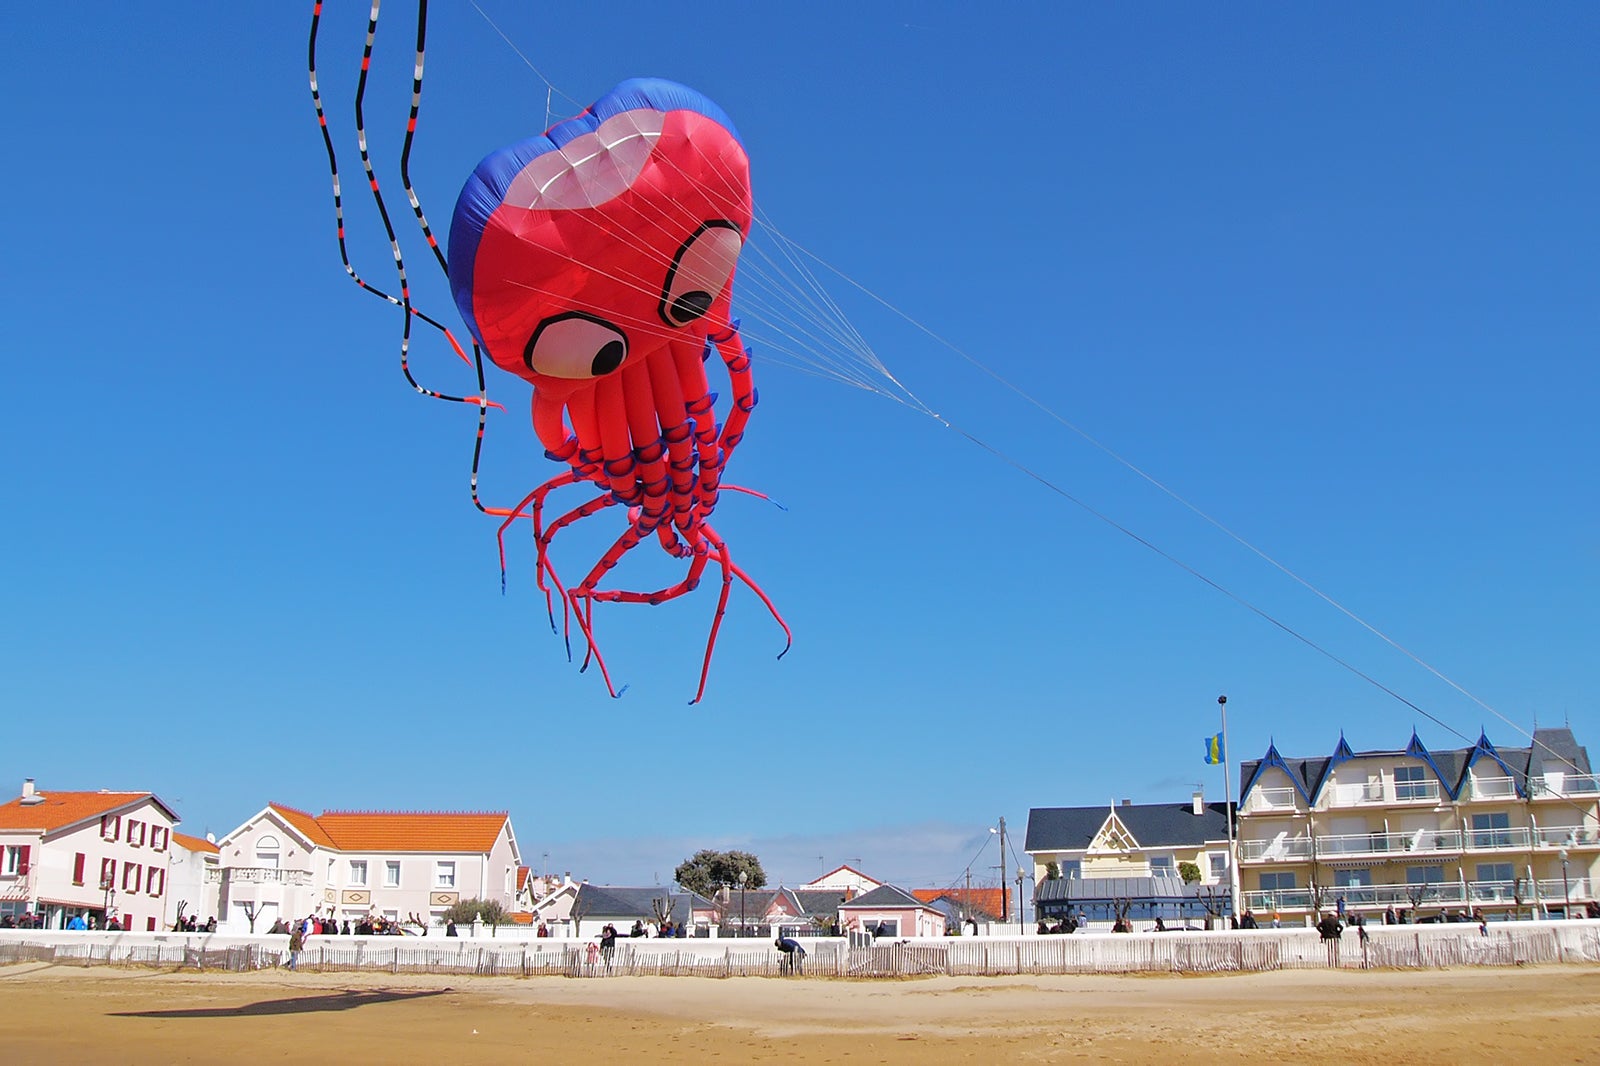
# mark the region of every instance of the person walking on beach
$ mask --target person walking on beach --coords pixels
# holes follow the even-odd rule
[[[615,950],[615,944],[618,934],[614,925],[608,923],[603,930],[601,941],[601,952],[607,973],[610,973]]]
[[[803,974],[803,960],[807,952],[799,941],[791,937],[780,937],[775,940],[775,945],[784,956],[781,961],[780,972],[798,975]]]
[[[1318,923],[1317,927],[1328,954],[1328,962],[1330,966],[1337,966],[1339,962],[1339,945],[1343,930],[1343,924],[1335,914],[1328,914]]]
[[[289,958],[288,967],[291,971],[296,969],[299,956],[304,947],[304,935],[300,926],[296,925],[290,933],[288,948],[289,948]]]

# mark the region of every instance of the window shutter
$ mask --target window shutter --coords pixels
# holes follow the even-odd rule
[[[152,916],[147,919],[147,931],[156,931],[156,920],[154,916]]]
[[[86,853],[75,853],[73,872],[73,884],[82,886],[83,882],[86,859]]]
[[[102,887],[115,887],[115,881],[117,869],[117,864],[116,859],[102,858],[101,879]]]
[[[30,868],[30,862],[31,846],[24,845],[19,848],[19,857],[17,871],[19,876],[26,876]]]

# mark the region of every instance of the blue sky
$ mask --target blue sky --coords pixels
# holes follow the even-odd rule
[[[726,499],[717,526],[796,631],[791,653],[755,598],[736,591],[702,705],[689,707],[714,596],[603,612],[600,625],[623,699],[569,663],[519,554],[501,596],[492,525],[467,502],[472,413],[412,395],[398,371],[398,316],[346,280],[337,260],[326,166],[305,83],[307,6],[32,8],[11,20],[5,273],[11,374],[1,432],[5,611],[0,613],[0,700],[9,726],[0,777],[58,788],[151,788],[181,809],[187,830],[226,832],[270,800],[321,808],[510,809],[529,860],[603,880],[650,880],[699,846],[753,845],[790,884],[847,859],[904,882],[954,882],[1002,813],[1019,832],[1030,806],[1185,799],[1193,782],[1222,791],[1200,752],[1225,692],[1235,761],[1276,742],[1288,753],[1403,746],[1414,726],[1433,747],[1564,721],[1595,743],[1600,529],[1596,499],[1600,210],[1600,19],[1592,5],[1240,5],[1221,13],[1180,5],[706,4],[689,19],[649,6],[534,5],[479,3],[541,75],[583,104],[629,75],[664,75],[703,90],[733,117],[751,155],[758,202],[788,237],[1016,387],[1015,392],[835,277],[829,286],[894,376],[952,423],[1429,712],[1433,722],[939,422],[875,395],[755,356],[762,401],[728,476],[785,504]],[[435,4],[413,179],[437,227],[480,157],[545,126],[546,84],[471,5]],[[556,472],[532,441],[521,384],[499,374],[483,473],[486,497],[508,502]],[[391,195],[409,86],[411,11],[390,0],[366,111]],[[347,174],[355,170],[349,103],[367,8],[332,2],[323,34],[323,83]],[[1470,696],[1425,670],[1044,413],[1076,425],[1419,656]],[[359,180],[346,179],[357,266],[381,279],[387,250]],[[472,382],[438,343],[422,343],[414,365],[436,387],[469,392]],[[446,286],[409,237],[419,303],[456,324]],[[617,528],[574,530],[567,566],[597,557]]]

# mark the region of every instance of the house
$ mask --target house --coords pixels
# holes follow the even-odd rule
[[[599,886],[585,882],[578,885],[570,909],[573,936],[580,938],[599,937],[606,925],[614,925],[621,936],[627,936],[637,921],[654,936],[661,922],[668,917],[678,927],[688,929],[693,936],[711,936],[717,920],[717,905],[703,896],[671,886]]]
[[[30,914],[48,928],[64,928],[73,917],[91,918],[102,928],[114,917],[121,927],[155,931],[163,922],[166,912],[174,827],[180,820],[176,813],[151,792],[39,791],[33,779],[26,779],[19,797],[0,806],[0,918],[18,919]]]
[[[1033,860],[1036,889],[1035,909],[1041,919],[1074,918],[1100,924],[1114,923],[1117,919],[1187,921],[1232,914],[1228,805],[1206,802],[1198,791],[1188,803],[1121,804],[1105,806],[1037,808],[1030,811],[1025,846]],[[1183,877],[1186,869],[1198,880]]]
[[[968,888],[955,888],[913,889],[912,894],[919,900],[929,904],[944,913],[952,924],[961,924],[970,919],[983,923],[1000,922],[1006,903],[1001,889],[988,887]]]
[[[170,929],[178,922],[180,908],[184,917],[193,916],[200,925],[218,916],[220,880],[215,872],[219,867],[220,848],[212,837],[201,838],[174,831],[172,835],[172,846],[166,909],[161,924],[161,928]]]
[[[881,885],[838,905],[840,930],[851,933],[859,932],[891,937],[943,937],[946,932],[946,915],[932,906],[919,900],[909,892],[892,885]]]
[[[882,882],[872,878],[848,865],[842,865],[818,878],[799,887],[803,890],[836,890],[854,895],[873,890],[881,886]]]
[[[780,888],[773,889],[727,889],[717,895],[722,935],[772,937],[823,934],[834,930],[839,905],[850,898],[850,889]]]
[[[1527,747],[1496,748],[1482,731],[1473,746],[1431,751],[1414,731],[1404,748],[1356,751],[1342,737],[1328,756],[1285,758],[1272,743],[1261,758],[1240,764],[1239,860],[1245,907],[1296,922],[1309,921],[1328,908],[1364,912],[1377,921],[1392,911],[1409,920],[1455,917],[1476,910],[1486,917],[1579,914],[1599,900],[1593,888],[1600,873],[1600,779],[1569,728],[1536,728]]]
[[[315,914],[353,923],[368,915],[426,927],[440,925],[446,909],[463,900],[477,897],[513,911],[520,854],[507,812],[425,812],[327,811],[317,815],[272,802],[218,842],[219,919],[230,932],[265,931],[277,921]]]

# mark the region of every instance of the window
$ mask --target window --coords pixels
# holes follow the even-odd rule
[[[436,888],[454,888],[456,883],[456,863],[452,861],[441,861],[436,863]]]
[[[151,847],[155,850],[160,851],[165,849],[169,841],[170,836],[170,832],[169,828],[156,826],[151,828]]]
[[[1444,880],[1444,869],[1442,865],[1430,865],[1426,866],[1412,866],[1406,868],[1406,884],[1411,885],[1425,885],[1442,884]]]
[[[276,836],[266,835],[257,839],[255,847],[256,855],[256,866],[264,868],[277,870],[280,866],[280,843]]]
[[[1081,860],[1062,860],[1059,864],[1060,873],[1062,878],[1071,879],[1079,878],[1082,876],[1081,869]]]
[[[367,862],[363,860],[350,860],[350,884],[354,886],[367,886]]]
[[[0,860],[0,875],[11,877],[18,876],[21,868],[22,860],[22,848],[18,846],[6,846],[3,850],[3,860]]]
[[[146,828],[145,823],[139,821],[131,820],[127,824],[126,843],[131,847],[141,847],[145,841]]]
[[[1372,883],[1371,869],[1338,869],[1334,871],[1334,884],[1335,888],[1371,887]]]
[[[1510,863],[1479,863],[1476,868],[1476,881],[1481,882],[1503,882],[1509,884],[1515,881],[1514,865]]]
[[[121,815],[103,815],[101,821],[102,838],[107,841],[114,842],[118,840],[120,835],[121,821]]]
[[[113,859],[102,859],[102,863],[100,879],[100,887],[103,889],[115,887],[115,880],[117,869],[117,862]]]
[[[140,864],[128,862],[123,865],[122,890],[127,891],[137,891],[141,882],[141,872],[142,868]]]
[[[86,853],[75,853],[72,880],[74,885],[82,886],[84,882],[84,876],[86,861]]]
[[[1290,870],[1282,872],[1263,872],[1259,875],[1260,879],[1260,889],[1265,892],[1291,890],[1296,888],[1296,874]]]
[[[150,865],[147,869],[146,884],[146,892],[152,896],[159,896],[164,890],[165,870]]]
[[[389,860],[385,864],[385,887],[396,888],[400,886],[400,861]]]
[[[1414,800],[1432,798],[1425,779],[1425,768],[1420,766],[1396,767],[1395,774],[1396,800]]]
[[[1509,814],[1504,812],[1473,814],[1472,819],[1471,846],[1478,848],[1504,848],[1512,846],[1511,835],[1509,831]]]
[[[1152,876],[1171,876],[1174,872],[1174,865],[1172,856],[1168,855],[1150,856],[1149,863]]]
[[[1211,852],[1209,856],[1209,868],[1212,879],[1216,880],[1225,878],[1228,873],[1228,855],[1223,852]]]

